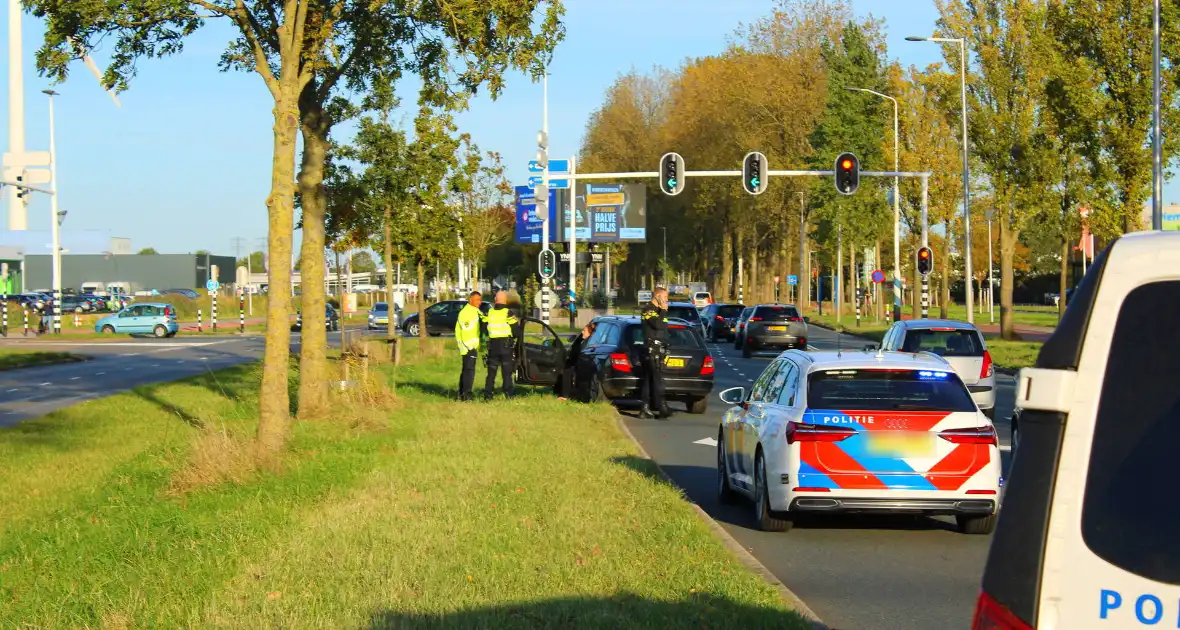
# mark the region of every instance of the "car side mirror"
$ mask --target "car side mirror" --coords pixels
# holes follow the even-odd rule
[[[874,351],[878,349],[878,347],[874,344],[866,344],[864,348],[866,352],[867,351]]]
[[[746,396],[745,388],[740,386],[727,389],[719,393],[719,398],[724,402],[731,405],[738,405],[743,403]]]

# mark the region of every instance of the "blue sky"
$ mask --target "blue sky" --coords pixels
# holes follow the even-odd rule
[[[140,63],[139,73],[117,109],[82,63],[74,65],[68,82],[57,87],[56,114],[61,208],[69,210],[66,229],[111,229],[114,236],[131,237],[134,249],[151,246],[166,254],[204,249],[231,255],[234,236],[256,244],[266,233],[265,197],[268,193],[271,152],[271,98],[255,74],[218,72],[217,60],[233,33],[221,24],[201,30],[178,56]],[[549,82],[551,157],[564,157],[577,151],[589,114],[600,105],[603,92],[620,74],[634,68],[675,67],[688,58],[721,52],[735,29],[770,12],[773,4],[766,0],[567,0],[567,36],[556,52]],[[542,87],[523,75],[514,75],[497,101],[479,97],[458,121],[483,149],[501,151],[514,184],[527,179],[526,162],[535,155],[535,132],[541,127]],[[938,14],[931,3],[906,0],[855,1],[856,13],[886,18],[890,56],[920,66],[940,60],[936,45],[903,42],[904,36],[930,34]],[[40,91],[50,84],[35,73],[33,55],[44,33],[40,20],[26,15],[23,22],[27,143],[29,150],[48,148],[47,98]],[[30,205],[30,230],[49,229],[49,203],[41,196]],[[7,69],[4,74],[0,114],[7,118]],[[7,150],[7,127],[0,124],[0,146]],[[407,94],[405,116],[413,116],[413,94]],[[101,49],[94,55],[101,67],[106,59]]]

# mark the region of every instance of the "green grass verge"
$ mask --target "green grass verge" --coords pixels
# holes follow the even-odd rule
[[[175,492],[175,484],[195,462],[232,472],[254,431],[258,369],[248,366],[94,401],[0,432],[0,604],[0,627],[466,627],[693,628],[738,625],[763,628],[808,628],[762,579],[749,572],[716,540],[675,488],[656,478],[654,466],[620,433],[611,408],[563,403],[541,392],[488,404],[452,402],[459,356],[453,351],[399,369],[396,402],[364,421],[297,422],[284,473],[221,473],[234,481]],[[405,357],[417,357],[411,343]]]
[[[0,371],[45,365],[65,363],[85,360],[84,358],[67,352],[43,351],[16,349],[2,349],[0,353]]]
[[[1006,369],[1016,369],[1032,366],[1043,344],[1039,342],[1021,341],[1007,341],[993,335],[984,335],[995,366]],[[834,330],[841,330],[845,333],[864,337],[868,340],[879,343],[887,330],[887,326],[867,323],[863,319],[861,328],[855,327],[855,317],[844,316],[841,324],[837,325],[835,315],[827,314],[820,316],[813,313],[809,315],[810,323]]]

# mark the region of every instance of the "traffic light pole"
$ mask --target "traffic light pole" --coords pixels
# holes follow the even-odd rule
[[[921,179],[922,185],[922,200],[921,213],[922,235],[922,247],[928,247],[928,223],[927,219],[928,207],[928,177],[924,175]],[[921,274],[921,319],[928,319],[929,291],[928,274]]]

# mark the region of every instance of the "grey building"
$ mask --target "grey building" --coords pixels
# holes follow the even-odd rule
[[[224,285],[235,282],[235,258],[227,256],[184,254],[130,255],[80,255],[62,254],[62,288],[80,289],[83,283],[102,282],[127,282],[132,292],[153,289],[161,290],[179,288],[203,288],[209,278],[209,265],[218,266],[218,282]],[[49,254],[25,255],[25,287],[29,290],[52,288],[52,260]]]

